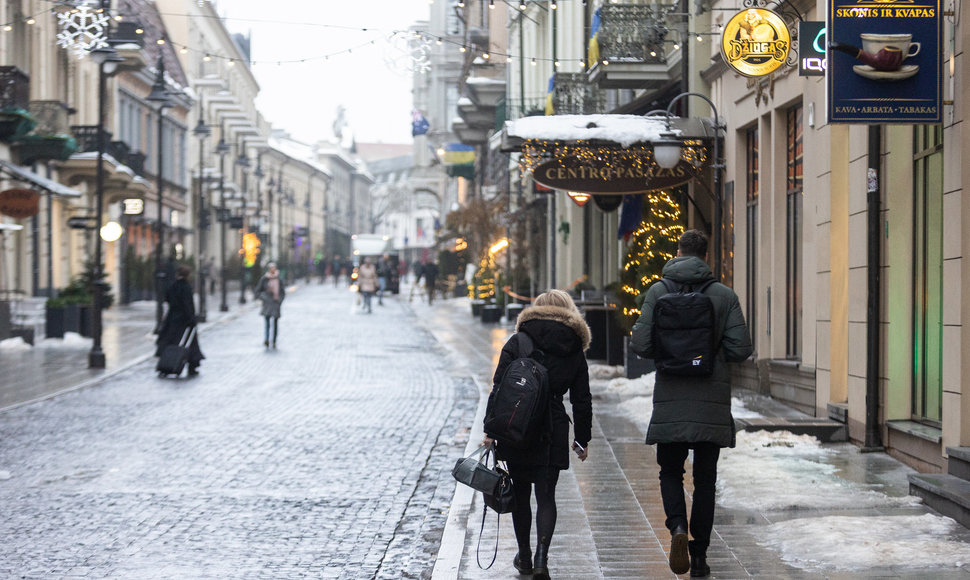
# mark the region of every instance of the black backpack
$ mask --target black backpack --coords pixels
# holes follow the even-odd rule
[[[654,307],[653,316],[652,337],[655,355],[654,360],[658,372],[687,376],[708,376],[712,374],[717,345],[715,328],[716,316],[713,302],[704,292],[715,280],[709,280],[694,288],[679,284],[666,278],[660,278],[668,292],[659,298]]]
[[[548,371],[545,366],[532,357],[534,346],[530,337],[525,332],[517,332],[519,357],[511,362],[505,371],[499,383],[495,385],[491,403],[486,414],[484,425],[485,432],[500,443],[514,447],[523,448],[535,446],[549,429],[549,398]],[[541,358],[543,352],[535,351]]]

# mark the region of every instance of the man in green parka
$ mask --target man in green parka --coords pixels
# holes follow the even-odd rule
[[[657,372],[653,401],[653,411],[645,442],[657,445],[656,453],[660,469],[661,494],[666,515],[666,524],[672,535],[669,565],[675,574],[689,573],[693,577],[709,576],[710,569],[705,560],[713,525],[717,464],[721,447],[735,447],[734,421],[731,412],[731,385],[727,362],[744,362],[754,351],[737,295],[728,286],[714,282],[703,293],[712,300],[716,317],[714,332],[716,351],[712,374],[708,376],[682,376]],[[682,285],[698,288],[714,275],[706,262],[708,238],[698,230],[687,230],[679,239],[677,256],[668,262],[662,270],[663,277]],[[643,298],[640,317],[632,328],[632,348],[643,358],[654,358],[653,329],[654,304],[668,289],[659,281],[649,287]],[[683,485],[684,466],[689,450],[694,450],[693,473],[694,490],[692,510],[688,521]],[[693,539],[688,542],[688,530]]]

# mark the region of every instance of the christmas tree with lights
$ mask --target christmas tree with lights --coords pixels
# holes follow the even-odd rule
[[[642,220],[630,236],[630,243],[620,275],[619,309],[617,315],[621,326],[629,332],[640,314],[638,297],[655,281],[661,278],[663,266],[676,255],[678,239],[685,229],[681,223],[681,212],[679,204],[665,191],[654,191],[643,195]]]

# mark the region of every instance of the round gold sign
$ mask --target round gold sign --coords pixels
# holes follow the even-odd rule
[[[731,18],[725,27],[721,41],[722,55],[729,66],[744,76],[755,77],[770,74],[786,62],[791,46],[791,39],[788,27],[778,14],[770,10],[759,8],[751,8],[738,13]]]

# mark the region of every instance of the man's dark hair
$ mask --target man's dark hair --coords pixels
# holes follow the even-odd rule
[[[176,275],[176,279],[187,279],[191,272],[190,266],[182,265],[177,268]]]
[[[708,245],[708,237],[702,232],[696,229],[692,229],[684,232],[679,239],[678,244],[678,248],[682,256],[694,256],[702,259],[706,258]]]

